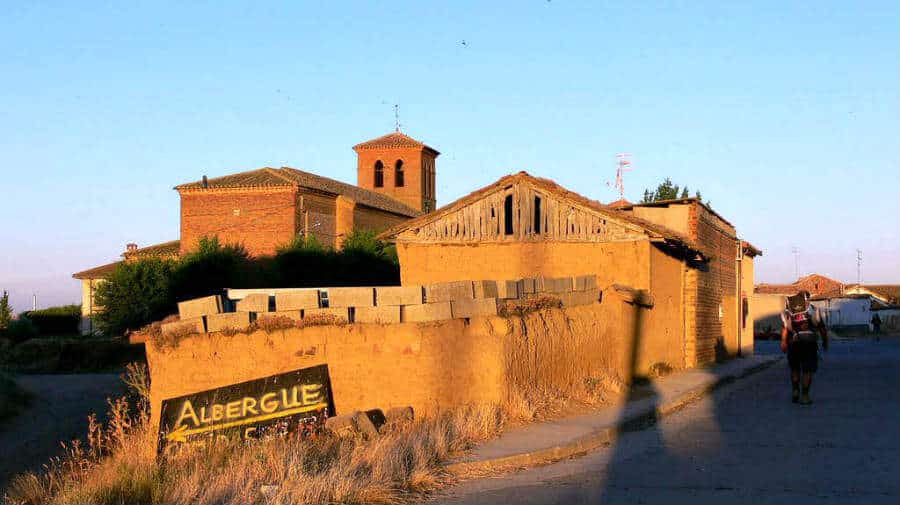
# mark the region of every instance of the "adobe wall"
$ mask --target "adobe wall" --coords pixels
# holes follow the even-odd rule
[[[195,250],[200,238],[206,236],[218,236],[221,243],[242,243],[250,254],[255,256],[273,254],[277,247],[290,241],[296,231],[294,189],[248,188],[227,189],[223,188],[212,190],[181,190],[181,254]]]
[[[673,257],[662,250],[651,246],[650,253],[651,284],[650,288],[653,304],[652,310],[647,311],[644,323],[644,332],[654,337],[641,345],[656,346],[645,350],[656,357],[658,361],[666,362],[674,368],[682,368],[685,364],[685,339],[684,292],[683,285],[687,267],[683,260]]]
[[[581,275],[587,273],[596,274],[598,286],[605,287],[615,283],[626,285],[639,289],[650,289],[650,241],[630,241],[603,243],[556,242],[530,242],[484,243],[468,245],[397,243],[397,250],[401,266],[401,284],[406,285],[451,281],[459,279],[510,279],[540,276],[557,277]]]
[[[781,314],[785,308],[786,296],[777,294],[766,294],[752,293],[751,303],[753,307],[753,329],[755,334],[764,335],[767,331],[772,332],[780,336],[782,325]]]
[[[351,324],[340,326],[317,326],[279,331],[236,335],[202,334],[186,337],[173,348],[159,349],[148,343],[147,355],[151,376],[152,423],[158,423],[161,400],[324,363],[329,366],[337,414],[355,410],[412,405],[420,415],[469,403],[502,402],[514,387],[548,386],[558,390],[583,385],[586,378],[610,376],[626,379],[633,370],[644,374],[652,364],[669,358],[660,354],[662,335],[643,331],[643,322],[654,309],[642,309],[619,298],[615,293],[604,292],[602,302],[564,309],[548,309],[520,318],[483,317],[423,323],[379,324]]]
[[[741,324],[740,347],[742,356],[749,356],[753,355],[755,338],[754,333],[754,324],[756,309],[753,299],[754,282],[755,274],[755,265],[754,258],[750,256],[744,255],[741,264],[741,290],[742,306],[747,308],[746,312],[741,314]]]

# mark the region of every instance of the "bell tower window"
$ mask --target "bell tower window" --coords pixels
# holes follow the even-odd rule
[[[404,181],[403,160],[397,160],[395,164],[395,173],[394,175],[395,187],[404,187]]]
[[[375,163],[374,172],[374,187],[380,188],[384,186],[384,167],[382,162],[379,160]]]

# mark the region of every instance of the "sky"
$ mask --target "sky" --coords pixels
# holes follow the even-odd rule
[[[441,151],[437,164],[438,205],[446,204],[509,173],[524,170],[606,203],[619,197],[606,183],[615,179],[616,153],[631,152],[634,170],[625,176],[626,199],[635,200],[666,177],[697,190],[765,254],[756,261],[756,281],[789,282],[795,278],[795,246],[801,274],[816,272],[854,283],[857,276],[856,248],[863,250],[863,282],[900,283],[900,202],[900,2],[873,2],[581,2],[542,0],[510,2],[207,2],[5,2],[0,5],[0,287],[9,291],[16,310],[30,309],[34,293],[39,307],[80,302],[80,287],[70,274],[118,259],[128,241],[144,246],[179,238],[177,184],[265,166],[287,165],[355,184],[355,144],[394,130],[393,104],[399,104],[403,131]]]

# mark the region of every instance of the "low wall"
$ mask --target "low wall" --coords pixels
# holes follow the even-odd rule
[[[480,317],[420,323],[380,324],[350,324],[338,326],[318,326],[227,336],[217,333],[186,336],[173,347],[146,346],[151,378],[152,422],[158,423],[161,400],[321,364],[328,364],[337,414],[358,410],[412,405],[421,415],[469,403],[502,402],[514,387],[540,385],[557,389],[579,386],[588,378],[611,375],[626,381],[632,372],[645,373],[652,364],[667,359],[661,353],[663,336],[646,334],[641,325],[649,310],[628,302],[611,291],[604,291],[601,302],[564,309],[546,309],[520,317]],[[677,369],[681,363],[668,363]]]

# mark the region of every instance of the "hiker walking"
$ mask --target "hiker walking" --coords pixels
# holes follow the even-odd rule
[[[809,303],[809,292],[803,291],[787,298],[786,307],[782,315],[783,326],[781,344],[782,352],[786,352],[791,373],[792,395],[792,402],[807,405],[812,403],[809,394],[813,374],[817,371],[818,363],[818,336],[822,338],[823,350],[827,351],[828,347],[827,330],[820,316],[818,309]]]
[[[871,323],[873,327],[873,331],[875,336],[875,340],[878,341],[880,340],[880,332],[882,321],[878,313],[875,313],[871,319]]]

